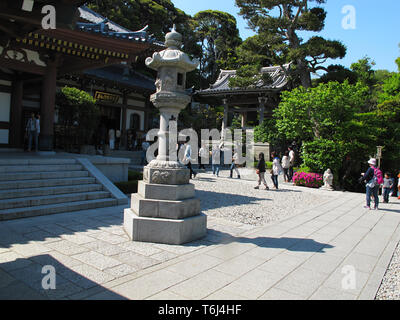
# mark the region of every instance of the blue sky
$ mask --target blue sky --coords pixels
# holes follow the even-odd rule
[[[400,50],[399,46],[400,40],[400,0],[328,0],[324,7],[328,14],[326,20],[325,29],[319,34],[327,39],[340,40],[347,48],[347,54],[345,58],[333,60],[328,63],[341,64],[348,67],[354,62],[366,56],[371,57],[376,63],[375,69],[387,69],[391,71],[397,71],[397,67],[395,63],[395,59],[400,56]],[[225,11],[230,13],[237,18],[241,37],[244,39],[254,34],[247,27],[246,22],[237,14],[239,10],[235,5],[235,0],[172,0],[175,6],[192,15],[200,11],[209,9]],[[344,30],[342,26],[342,21],[345,16],[342,12],[342,8],[347,5],[354,6],[356,14],[356,28]],[[306,33],[312,36],[314,33]]]

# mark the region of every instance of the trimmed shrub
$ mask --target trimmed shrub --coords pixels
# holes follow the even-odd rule
[[[302,165],[298,168],[294,168],[294,172],[295,171],[299,173],[303,172],[304,173],[312,173],[312,169],[304,165]]]
[[[137,180],[133,180],[131,181],[115,183],[116,187],[120,189],[124,194],[128,194],[137,193],[138,189],[138,182]]]
[[[138,180],[142,180],[143,178],[143,174],[141,172],[129,170],[128,173],[128,179],[129,181]]]

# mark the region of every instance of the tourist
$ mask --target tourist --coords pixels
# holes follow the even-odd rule
[[[393,182],[391,178],[391,174],[388,172],[385,173],[385,174],[383,186],[383,203],[389,203],[389,196],[391,188],[392,188]]]
[[[290,163],[289,156],[289,151],[285,151],[285,153],[282,159],[282,166],[284,174],[284,180],[285,182],[289,182],[290,181],[289,174]]]
[[[212,159],[212,169],[213,175],[219,176],[219,172],[220,168],[219,163],[220,165],[220,149],[218,145],[213,145],[211,157]]]
[[[232,157],[232,163],[230,169],[230,178],[233,178],[233,170],[235,170],[238,179],[241,179],[239,170],[238,169],[236,166],[238,164],[239,160],[239,155],[237,151],[235,151]]]
[[[280,160],[276,153],[277,152],[272,152],[271,157],[272,155],[273,160],[273,164],[271,172],[271,176],[274,186],[275,189],[278,189],[278,179],[279,175],[283,170],[281,165]]]
[[[219,146],[220,154],[220,167],[221,165],[223,169],[224,168],[225,162],[224,163],[225,155],[225,146],[223,141],[222,141]]]
[[[34,113],[31,113],[31,117],[28,121],[26,126],[26,130],[28,137],[28,152],[30,152],[32,148],[32,141],[34,138],[36,153],[38,150],[38,126],[37,128],[38,123]]]
[[[208,153],[206,148],[204,144],[202,144],[200,149],[199,152],[199,158],[200,162],[199,165],[199,169],[204,169],[205,171],[205,168],[204,164],[209,162],[207,160],[208,157]]]
[[[400,172],[397,177],[398,177],[398,185],[397,183],[398,187],[398,198],[400,201]]]
[[[253,189],[259,189],[261,182],[264,184],[265,188],[265,190],[269,190],[269,188],[265,180],[266,164],[265,165],[264,153],[260,153],[259,156],[259,161],[258,163],[256,172],[259,177],[258,181],[258,185]]]
[[[40,129],[40,114],[37,114],[36,124],[37,132],[37,137],[38,145],[39,145]]]
[[[361,182],[365,182],[366,184],[366,206],[363,207],[370,210],[371,208],[370,204],[371,200],[371,194],[374,198],[375,206],[374,205],[374,210],[378,210],[379,202],[378,192],[379,190],[379,185],[376,181],[375,176],[376,163],[376,159],[372,158],[367,162],[370,166],[365,174],[363,174],[360,180]]]
[[[193,171],[191,163],[192,159],[191,157],[192,155],[192,149],[190,144],[189,143],[190,137],[186,137],[186,143],[184,144],[185,148],[183,163],[186,164],[187,167],[190,171],[190,179],[192,179],[192,176],[196,177],[197,174]]]
[[[121,132],[118,128],[116,131],[116,139],[115,144],[116,150],[119,150],[120,146],[121,136]]]
[[[289,172],[289,181],[292,181],[294,173],[293,174],[293,170],[295,162],[295,153],[292,146],[288,148],[289,154],[289,159],[290,163]]]
[[[114,150],[115,146],[115,130],[112,128],[110,128],[108,134],[109,138],[109,142],[110,150]]]
[[[103,122],[100,128],[100,144],[103,151],[104,149],[104,145],[105,147],[106,141],[107,129],[105,123]]]
[[[131,148],[132,151],[135,151],[136,150],[138,145],[137,138],[137,134],[135,130],[133,128],[132,133]]]

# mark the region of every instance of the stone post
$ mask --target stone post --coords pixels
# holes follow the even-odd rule
[[[151,102],[160,110],[160,128],[158,134],[159,147],[157,159],[152,160],[143,170],[143,181],[139,181],[137,194],[132,194],[131,208],[124,210],[124,229],[133,241],[137,241],[170,244],[181,244],[201,238],[206,235],[206,216],[200,212],[200,200],[195,197],[194,185],[189,183],[190,174],[188,170],[180,164],[174,153],[170,154],[169,141],[176,141],[177,132],[170,132],[170,127],[175,127],[175,123],[181,110],[185,108],[192,99],[185,91],[186,73],[196,69],[199,63],[190,59],[188,55],[179,50],[182,45],[182,35],[176,32],[175,27],[166,36],[165,44],[167,49],[153,54],[152,58],[146,58],[146,66],[159,72],[156,81],[156,93],[150,97]]]

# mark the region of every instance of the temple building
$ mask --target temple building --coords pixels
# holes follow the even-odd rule
[[[133,70],[132,65],[155,52],[163,48],[163,44],[158,42],[148,34],[146,28],[139,31],[131,31],[113,22],[82,5],[85,1],[71,0],[52,1],[57,13],[57,24],[55,29],[43,29],[42,24],[43,14],[41,8],[50,1],[36,0],[2,0],[0,7],[0,148],[23,148],[25,127],[31,112],[41,115],[41,128],[39,146],[41,151],[53,151],[57,146],[57,122],[56,93],[64,86],[76,87],[93,95],[101,109],[102,120],[106,126],[122,131],[122,142],[126,145],[128,129],[134,131],[139,140],[151,126],[155,109],[149,101],[149,97],[155,90],[154,79]]]
[[[221,70],[220,74],[216,82],[207,89],[194,92],[194,101],[201,103],[216,106],[224,106],[224,115],[222,129],[228,128],[232,118],[236,114],[241,115],[242,123],[242,128],[253,127],[263,122],[266,117],[272,116],[272,110],[278,105],[280,92],[286,89],[288,84],[287,71],[291,64],[287,64],[282,67],[278,66],[266,67],[262,68],[260,72],[269,76],[269,82],[265,83],[261,81],[253,87],[247,88],[231,88],[229,85],[229,79],[236,76],[236,70]]]

